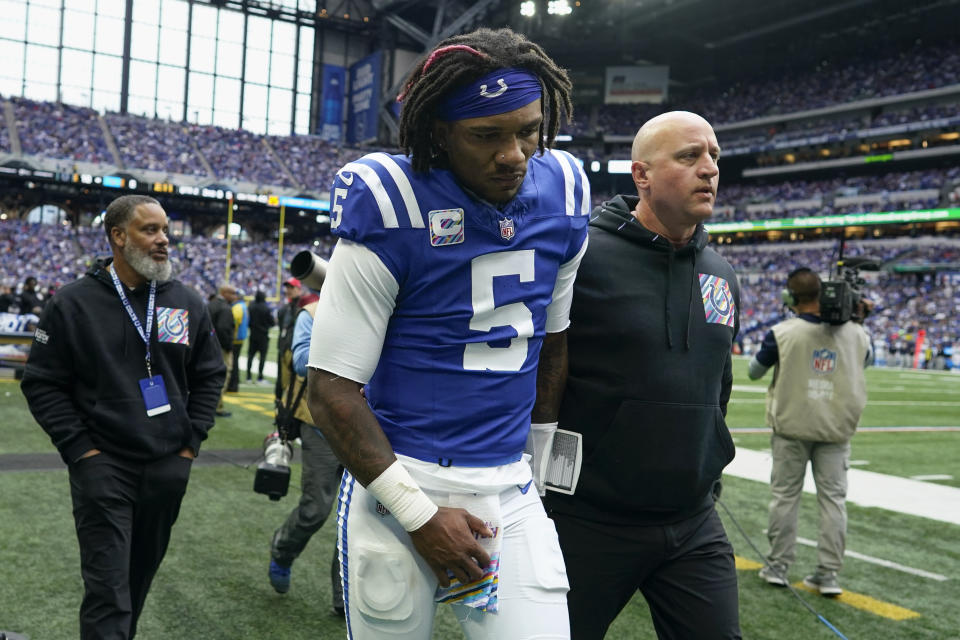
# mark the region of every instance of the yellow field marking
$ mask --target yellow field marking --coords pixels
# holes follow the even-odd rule
[[[225,397],[229,397],[246,399],[260,401],[272,401],[275,396],[271,393],[243,392],[228,392]]]
[[[832,599],[842,603],[889,619],[898,621],[921,617],[920,613],[886,602],[865,595],[845,590],[842,594]],[[801,580],[792,586],[812,593],[819,594],[817,590],[806,585]]]
[[[922,615],[914,611],[861,594],[845,590],[842,594],[832,599],[852,607],[872,613],[879,616],[898,621],[920,617]],[[735,556],[736,569],[742,571],[759,570],[763,565],[759,563],[739,556]],[[806,585],[801,581],[792,584],[795,588],[819,595],[819,591]]]
[[[737,570],[745,571],[750,570],[758,570],[762,568],[763,564],[735,555],[735,565]]]
[[[224,402],[228,404],[238,406],[256,413],[270,417],[274,417],[274,412],[272,408],[268,410],[261,404],[255,404],[249,400],[242,398],[232,397],[228,395],[224,397]],[[272,406],[272,398],[270,403]]]

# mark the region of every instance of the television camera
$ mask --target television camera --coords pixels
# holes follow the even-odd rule
[[[879,271],[881,265],[879,260],[867,257],[856,257],[847,259],[840,259],[837,263],[837,279],[822,282],[820,297],[820,317],[822,321],[835,325],[842,324],[850,320],[861,321],[869,314],[869,308],[864,302],[861,291],[865,281],[859,274],[860,270],[869,271]]]

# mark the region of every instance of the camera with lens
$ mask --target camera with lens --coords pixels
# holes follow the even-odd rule
[[[880,270],[880,261],[865,256],[837,261],[839,279],[822,282],[820,296],[820,317],[822,321],[836,325],[842,324],[850,320],[861,321],[868,315],[869,311],[867,305],[863,303],[862,290],[865,280],[859,276],[860,270],[875,271]]]
[[[291,382],[287,387],[286,402],[279,394],[276,401],[276,411],[275,422],[278,430],[266,436],[263,445],[263,461],[258,465],[254,480],[254,491],[266,495],[273,501],[277,501],[288,493],[291,470],[290,465],[293,453],[291,442],[299,436],[299,422],[294,415],[303,397],[307,385],[302,384],[297,396],[293,398],[293,380],[297,379],[291,368],[289,378]],[[322,286],[327,270],[327,261],[307,249],[296,254],[291,262],[290,273],[305,286],[318,291]]]
[[[287,494],[289,485],[291,471],[290,464],[293,454],[292,445],[276,431],[266,437],[263,444],[264,452],[264,458],[257,468],[254,480],[254,491],[268,496],[271,500],[276,501]]]

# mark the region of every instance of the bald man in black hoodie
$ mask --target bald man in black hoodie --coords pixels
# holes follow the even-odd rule
[[[637,590],[647,599],[659,638],[696,639],[739,638],[737,580],[732,549],[714,506],[722,469],[734,458],[734,446],[724,421],[732,384],[731,347],[738,328],[739,286],[731,265],[709,247],[703,223],[711,215],[717,191],[719,146],[711,126],[700,115],[673,111],[649,120],[638,132],[632,148],[632,174],[639,196],[618,196],[593,211],[588,249],[576,278],[569,334],[569,374],[559,417],[560,439],[565,431],[582,434],[582,470],[571,494],[548,489],[545,502],[558,530],[571,588],[568,599],[573,639],[598,640]]]

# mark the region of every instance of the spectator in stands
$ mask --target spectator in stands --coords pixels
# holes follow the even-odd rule
[[[777,324],[766,335],[761,348],[750,363],[748,373],[751,380],[760,379],[770,367],[775,367],[773,381],[768,389],[767,422],[772,429],[771,446],[773,461],[770,485],[773,499],[770,505],[768,534],[771,550],[758,576],[773,586],[787,586],[788,570],[795,559],[798,511],[807,463],[811,465],[818,496],[820,530],[816,571],[804,578],[804,583],[826,597],[842,594],[837,575],[843,564],[847,519],[845,502],[851,440],[867,401],[864,369],[872,360],[871,340],[860,324],[850,321],[836,325],[820,321],[821,282],[816,272],[805,266],[790,272],[783,299],[798,316]]]
[[[734,445],[723,421],[733,383],[731,350],[739,325],[740,290],[731,265],[710,248],[703,223],[711,216],[718,188],[720,148],[710,123],[692,112],[671,112],[652,118],[637,132],[632,149],[632,176],[639,196],[618,196],[593,212],[588,248],[575,282],[569,333],[569,373],[558,420],[562,429],[582,434],[583,461],[578,483],[562,492],[547,491],[546,505],[556,524],[570,582],[568,601],[573,639],[598,640],[638,589],[647,600],[659,638],[740,638],[737,578],[732,548],[715,507],[722,469],[734,458]]]
[[[16,297],[11,286],[7,285],[2,285],[0,288],[0,313],[10,312],[12,306],[14,309],[13,313],[20,313],[19,302]]]
[[[272,312],[266,302],[266,294],[261,290],[257,290],[254,302],[249,305],[249,334],[246,370],[246,381],[251,382],[251,369],[255,354],[259,354],[259,362],[257,383],[263,383],[264,379],[263,374],[268,345],[268,332],[276,323]]]
[[[22,312],[28,313],[41,314],[43,307],[43,296],[36,291],[37,281],[36,277],[29,276],[24,280],[20,294],[21,308]]]

